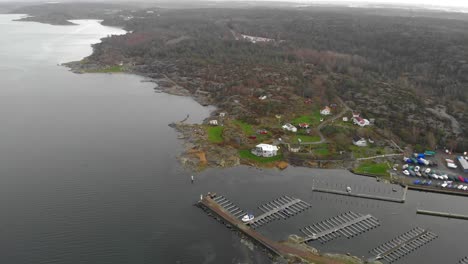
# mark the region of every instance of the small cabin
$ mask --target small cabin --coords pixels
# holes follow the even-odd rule
[[[364,138],[358,137],[357,136],[353,138],[353,144],[360,147],[364,147],[367,146],[367,142]]]
[[[331,108],[327,106],[321,110],[320,113],[322,115],[330,115],[331,113]]]

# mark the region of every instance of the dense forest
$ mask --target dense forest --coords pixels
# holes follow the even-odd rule
[[[454,149],[463,150],[468,147],[468,15],[453,13],[417,10],[375,9],[316,7],[288,8],[197,8],[188,9],[148,8],[120,8],[102,14],[103,24],[123,27],[130,32],[126,35],[106,37],[103,42],[94,46],[94,53],[83,62],[88,64],[111,65],[124,64],[129,70],[155,78],[168,76],[193,94],[201,92],[210,94],[213,103],[237,115],[251,116],[278,113],[289,110],[288,99],[293,95],[319,100],[323,104],[329,103],[339,96],[353,108],[367,117],[375,119],[375,125],[405,142],[433,148],[447,146]],[[267,105],[246,99],[266,93],[270,94],[273,99]],[[252,42],[245,35],[270,39],[266,41]],[[240,108],[231,102],[240,100],[246,101]]]

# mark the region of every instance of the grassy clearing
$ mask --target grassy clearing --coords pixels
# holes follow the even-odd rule
[[[369,147],[371,146],[364,147],[360,147],[353,145],[352,144],[349,148],[352,152],[354,157],[357,158],[362,158],[369,157],[373,156],[386,154],[385,149],[381,147]]]
[[[389,168],[387,163],[386,163],[363,162],[358,167],[354,169],[354,172],[358,173],[371,174],[377,176],[381,176],[388,177],[389,175],[388,170]]]
[[[114,65],[116,66],[111,66],[96,70],[93,70],[89,72],[96,73],[117,73],[122,72],[124,71],[122,66],[118,65]]]
[[[283,159],[281,158],[283,158],[281,154],[278,155],[273,157],[259,157],[251,153],[250,150],[239,150],[239,154],[242,159],[246,159],[257,162],[262,163],[266,163],[278,161]]]
[[[299,138],[301,141],[305,143],[306,142],[316,142],[320,141],[320,137],[315,135],[304,135],[298,134],[300,135],[295,135],[293,138],[293,143],[297,143]]]
[[[224,127],[218,126],[214,126],[212,127],[208,127],[207,130],[208,136],[208,140],[212,143],[221,143],[224,141],[222,135]]]
[[[330,154],[330,152],[328,148],[329,147],[325,147],[323,148],[317,148],[313,150],[313,154],[314,153],[321,156],[326,156]]]
[[[254,130],[252,126],[253,125],[251,125],[240,120],[234,120],[233,122],[234,124],[239,126],[242,130],[244,134],[249,135],[254,134]]]
[[[321,117],[319,110],[315,110],[309,115],[303,115],[296,118],[292,121],[293,124],[306,123],[307,123],[311,126],[315,126],[319,124],[321,118],[325,118],[322,116]]]
[[[325,144],[319,144],[310,146],[312,147],[312,152],[317,155],[322,156],[326,156],[330,155],[330,149],[328,144],[324,143]]]

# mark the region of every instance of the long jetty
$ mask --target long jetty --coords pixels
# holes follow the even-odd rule
[[[414,251],[426,244],[437,238],[437,235],[431,232],[421,228],[417,227],[385,243],[370,251],[371,253],[375,254],[375,257],[370,259],[370,261],[378,260],[383,259],[390,263],[394,262]]]
[[[441,212],[425,210],[417,209],[417,214],[429,215],[434,216],[452,218],[459,219],[468,220],[468,215],[454,214],[453,213]]]
[[[261,226],[274,220],[282,218],[285,219],[289,217],[299,213],[309,208],[311,205],[299,199],[288,197],[290,196],[283,196],[279,198],[269,202],[258,207],[264,212],[264,213],[245,223],[254,228]]]
[[[389,202],[404,203],[406,199],[406,196],[408,188],[406,185],[403,192],[402,198],[397,198],[380,196],[368,194],[363,194],[344,191],[328,189],[312,187],[312,191],[315,192],[327,193],[345,196],[355,197],[367,199],[386,201]]]
[[[374,228],[380,225],[377,219],[370,215],[363,215],[356,213],[350,211],[346,213],[339,215],[309,226],[302,228],[301,232],[305,234],[304,242],[309,242],[315,240],[319,240],[322,244],[344,235],[345,237],[350,238],[365,232]]]
[[[261,234],[251,227],[242,222],[239,218],[235,216],[218,203],[215,199],[224,201],[224,197],[208,193],[208,195],[202,196],[196,205],[204,210],[226,225],[238,231],[261,246],[274,256],[279,256],[287,259],[291,258],[298,257],[317,262],[329,264],[337,264],[342,262],[331,260],[321,256],[312,253],[309,249],[301,247],[291,246],[271,240]],[[217,197],[223,197],[218,199]]]

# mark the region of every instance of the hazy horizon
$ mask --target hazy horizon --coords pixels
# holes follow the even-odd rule
[[[464,0],[444,0],[442,4],[440,0],[202,0],[202,2],[210,1],[217,2],[256,2],[254,1],[265,2],[271,1],[280,2],[287,2],[308,4],[312,4],[317,3],[322,4],[326,3],[333,4],[350,4],[354,3],[371,4],[396,4],[415,5],[419,5],[426,6],[424,5],[441,6],[468,7],[468,1]],[[0,0],[0,2],[36,2],[40,3],[61,2],[122,2],[122,0],[67,0],[61,1],[27,0]],[[151,2],[155,3],[160,2],[168,2],[166,1],[139,0],[135,2]],[[185,2],[185,0],[171,0],[175,2],[179,1]]]

